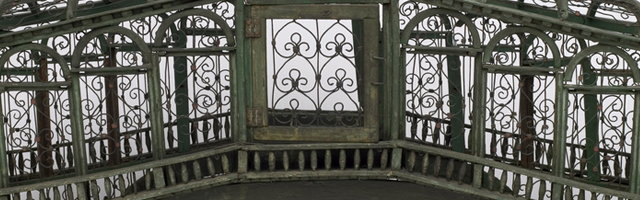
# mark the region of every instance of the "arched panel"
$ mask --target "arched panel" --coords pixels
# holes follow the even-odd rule
[[[80,39],[72,57],[72,69],[78,78],[82,116],[83,129],[89,169],[105,166],[111,166],[151,158],[152,135],[163,135],[163,133],[152,133],[151,118],[161,116],[152,116],[150,91],[152,83],[146,72],[151,69],[151,58],[150,50],[142,38],[130,30],[120,27],[108,27],[89,32]]]

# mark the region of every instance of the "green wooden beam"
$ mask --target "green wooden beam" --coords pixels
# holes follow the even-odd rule
[[[191,102],[189,98],[189,68],[186,56],[174,56],[173,59],[174,83],[175,89],[173,96],[176,110],[177,130],[178,150],[180,152],[185,152],[189,151],[191,146],[190,135],[190,123],[189,121],[191,108],[190,104]],[[181,47],[186,47],[187,37],[184,31],[178,30],[176,34],[178,35],[178,41],[176,46]],[[186,18],[181,18],[179,28],[184,28],[186,24]],[[195,71],[195,68],[190,70]],[[171,143],[174,141],[167,141]]]
[[[451,146],[453,151],[460,152],[465,152],[464,123],[464,101],[461,75],[462,73],[462,65],[460,56],[456,55],[446,55],[448,84],[450,99],[450,111],[449,115],[451,118]],[[453,34],[448,34],[445,44],[449,46],[453,44]]]
[[[247,4],[252,5],[280,5],[301,4],[321,4],[342,3],[346,3],[344,0],[246,0]],[[381,3],[383,4],[390,3],[391,0],[351,0],[347,3],[351,4],[376,4]]]

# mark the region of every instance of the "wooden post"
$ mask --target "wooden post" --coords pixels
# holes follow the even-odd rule
[[[48,177],[53,175],[54,160],[52,156],[52,143],[51,139],[53,138],[51,131],[50,121],[49,98],[49,91],[35,91],[36,95],[34,101],[36,109],[37,131],[37,135],[36,140],[38,149],[39,169],[41,177]],[[45,82],[48,80],[47,65],[46,55],[42,54],[39,64],[40,66],[35,77],[37,82]],[[32,160],[31,162],[36,162]]]

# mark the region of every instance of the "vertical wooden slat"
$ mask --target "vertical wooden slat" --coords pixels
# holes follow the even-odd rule
[[[152,174],[153,172],[151,170],[147,169],[145,173],[145,189],[148,190],[146,191],[151,190],[151,182],[153,174]]]
[[[118,189],[120,193],[121,198],[122,197],[126,196],[126,191],[125,180],[122,174],[119,174],[117,180],[118,178]]]
[[[325,160],[324,165],[325,163],[325,168],[326,170],[330,170],[331,168],[331,163],[332,159],[331,152],[328,148],[326,151],[325,149]]]
[[[553,167],[552,171],[555,176],[562,177],[564,176],[565,162],[566,148],[567,114],[568,90],[564,86],[564,73],[556,73],[555,76],[556,83],[555,86],[556,87],[555,100],[556,104],[554,108],[556,112],[554,120],[555,126],[554,125],[553,160]],[[552,183],[552,190],[551,194],[553,200],[561,199],[562,197],[563,186],[556,183]],[[597,133],[597,126],[595,129]]]
[[[155,135],[151,138],[149,138],[149,134],[150,133],[146,132],[147,142],[153,141],[151,147],[147,146],[149,150],[153,150],[152,151],[153,156],[155,160],[163,159],[166,153],[165,146],[165,141],[163,135],[165,134],[164,129],[162,101],[161,97],[160,74],[160,64],[159,59],[157,54],[151,54],[151,61],[152,69],[147,71],[148,93],[149,93],[150,119],[151,132]]]
[[[512,189],[513,195],[514,197],[519,195],[520,190],[521,186],[521,175],[519,174],[514,174],[514,179],[512,183]]]
[[[483,63],[483,54],[478,52],[474,58],[474,81],[473,98],[474,96],[472,123],[473,124],[472,131],[473,138],[472,153],[473,155],[479,157],[484,157],[485,153],[485,115],[486,105],[484,100],[486,100],[486,90],[487,74],[486,70],[481,67]],[[484,166],[476,163],[473,170],[473,188],[481,188],[484,174]],[[493,180],[495,176],[489,176],[490,184]],[[490,185],[490,190],[494,189]],[[480,101],[474,99],[481,99]]]
[[[410,172],[410,173],[414,171],[416,156],[416,155],[415,151],[411,150],[407,159],[406,167],[408,172]]]
[[[500,190],[499,192],[503,194],[505,191],[506,186],[507,182],[507,171],[505,170],[503,170],[502,173],[500,180]]]
[[[531,176],[527,176],[527,179],[525,187],[525,199],[531,199],[533,187],[533,178]]]
[[[209,157],[207,157],[206,160],[207,168],[210,176],[214,177],[216,172],[215,167],[211,158]]]
[[[451,178],[453,174],[454,170],[454,165],[455,159],[451,158],[449,158],[449,161],[447,165],[446,174],[446,179],[448,182]]]
[[[373,149],[369,149],[367,153],[367,168],[368,170],[372,170],[373,168],[374,158]]]
[[[491,167],[489,167],[488,174],[488,180],[489,190],[493,191],[495,187],[495,168]]]
[[[225,155],[227,154],[222,154],[221,158],[222,168],[223,172],[226,174],[230,173],[230,164],[227,156]]]
[[[176,174],[174,168],[173,170],[173,165],[168,165],[167,167],[166,165],[167,174],[169,178],[168,181],[169,179],[169,186],[173,186],[176,185]]]
[[[544,180],[540,180],[540,182],[538,190],[538,200],[542,200],[546,199],[546,192],[547,190],[546,185],[546,181]]]
[[[273,172],[275,170],[276,164],[275,154],[271,151],[268,154],[268,159],[269,171]]]
[[[423,156],[422,163],[422,175],[426,175],[428,171],[429,161],[429,153],[425,153]]]
[[[96,200],[100,200],[100,192],[99,194],[100,189],[98,185],[96,180],[91,180],[90,182],[91,194],[93,199]],[[54,187],[54,198],[56,195],[57,188],[55,187]],[[149,187],[148,189],[150,189]]]
[[[110,179],[109,177],[105,177],[103,180],[104,189],[106,193],[106,199],[110,199],[114,197],[112,195],[113,193],[112,188],[112,184]]]
[[[259,153],[257,150],[255,153],[254,151],[254,169],[257,173],[258,172],[261,170],[261,163]]]
[[[202,173],[200,165],[198,161],[199,160],[194,160],[192,164],[193,171],[195,180],[198,181],[196,180],[201,180],[202,176]]]
[[[360,154],[360,150],[358,149],[356,149],[354,155],[354,168],[355,170],[359,170],[360,166],[361,159]]]
[[[458,175],[458,183],[461,184],[462,184],[467,171],[467,165],[469,165],[465,162],[467,161],[462,161],[461,159],[461,163]]]
[[[381,158],[380,162],[381,166],[381,170],[386,170],[386,169],[388,162],[388,151],[387,149],[383,149],[381,154]]]
[[[290,163],[288,153],[287,151],[283,151],[283,160],[282,158],[283,166],[284,170],[287,171],[289,170],[289,167]]]
[[[346,166],[346,154],[344,150],[345,149],[341,149],[339,155],[339,166],[341,170],[344,170]]]
[[[187,183],[189,180],[189,171],[185,162],[182,162],[180,165],[180,169],[181,179],[182,183]]]
[[[238,151],[238,173],[241,174],[247,173],[248,169],[249,160],[248,159],[248,152],[243,150],[239,150],[241,151]]]
[[[312,171],[315,171],[317,168],[317,154],[316,150],[312,150],[311,153],[310,158],[311,156],[311,167]]]
[[[161,189],[165,187],[166,186],[163,169],[162,167],[154,167],[152,173],[154,177],[153,178],[155,189]]]
[[[437,155],[434,164],[434,175],[435,177],[439,177],[439,174],[441,166],[441,156],[439,155]]]
[[[305,165],[305,159],[304,152],[302,151],[298,151],[298,166],[300,170],[300,171],[304,171]]]

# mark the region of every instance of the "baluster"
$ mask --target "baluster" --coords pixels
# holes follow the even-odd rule
[[[21,151],[18,155],[18,160],[19,174],[22,175],[24,174],[24,167],[25,169],[24,162],[23,154]]]
[[[367,155],[367,168],[368,170],[372,170],[374,161],[374,158],[373,149],[369,149]]]
[[[9,174],[10,176],[14,176],[15,174],[16,166],[15,161],[11,153],[7,153],[8,161],[9,170]]]
[[[169,130],[168,129],[167,138],[169,149],[173,149],[174,147],[174,135],[173,137],[174,132],[171,128]],[[149,141],[145,141],[147,142],[148,145],[149,143]]]
[[[383,149],[381,156],[381,161],[380,159],[381,165],[381,170],[386,170],[387,165],[388,161],[388,151],[387,149]]]
[[[339,161],[340,169],[343,170],[346,168],[346,154],[344,149],[341,149],[340,152],[339,157]]]
[[[331,163],[332,159],[331,156],[331,152],[328,148],[326,151],[325,149],[325,168],[326,170],[330,170],[331,168]]]
[[[216,118],[214,118],[214,138],[215,140],[219,140],[220,139],[219,135],[220,137],[220,129],[221,131],[219,120]]]
[[[224,123],[225,136],[226,138],[230,138],[230,127],[231,127],[230,125],[229,116],[225,116],[225,125]]]
[[[20,200],[21,198],[19,193],[14,193],[13,196],[12,200]]]
[[[101,163],[102,161],[105,165],[107,161],[107,155],[106,155],[108,151],[105,145],[103,140],[101,138],[100,143],[100,155]]]
[[[423,121],[422,128],[422,132],[421,136],[422,136],[421,140],[426,142],[428,140],[426,140],[428,133],[429,128],[428,123],[429,125],[428,120],[424,119],[421,121]]]
[[[112,196],[112,188],[111,181],[109,177],[105,177],[104,180],[103,185],[104,183],[104,188],[106,193],[106,197],[104,198],[108,199],[111,199],[112,198],[111,194]]]
[[[148,169],[147,168],[145,175],[145,188],[147,191],[151,190],[151,185],[152,171],[151,171]]]
[[[439,154],[436,158],[434,165],[434,176],[437,177],[439,176],[439,173],[441,165],[441,157]]]
[[[197,135],[198,125],[199,125],[198,121],[192,121],[194,122],[190,122],[190,132],[191,144],[197,144],[198,139]]]
[[[26,198],[28,200],[35,200],[33,198],[32,191],[27,191]]]
[[[120,188],[118,188],[121,194],[121,197],[124,197],[126,195],[126,191],[125,180],[122,174],[118,175],[118,187]]]
[[[414,150],[411,150],[407,159],[406,167],[408,172],[413,172],[414,170],[416,155]]]
[[[69,164],[69,168],[73,168],[74,166],[74,159],[73,155],[72,146],[70,145],[68,146],[67,147],[67,151],[66,149],[67,155],[66,154],[67,162]]]
[[[565,188],[565,199],[573,199],[573,192],[571,187],[567,186]]]
[[[423,155],[422,164],[422,175],[426,175],[428,170],[429,162],[429,153],[424,152],[426,153]]]
[[[206,160],[207,164],[207,168],[210,176],[213,177],[214,177],[216,172],[215,171],[215,167],[211,158],[209,157],[207,157]]]
[[[454,170],[454,160],[453,158],[449,158],[449,161],[447,166],[446,175],[446,179],[448,182],[451,178],[453,174]]]
[[[530,175],[529,177],[528,175],[527,180],[525,188],[525,198],[527,199],[531,199],[533,186],[533,179]]]
[[[416,139],[417,133],[417,118],[418,117],[414,116],[411,121],[410,131],[411,135],[411,139]]]
[[[451,147],[452,131],[452,130],[450,125],[447,125],[445,130],[446,130],[444,137],[445,137],[445,146],[450,147]]]
[[[47,198],[45,192],[45,190],[44,189],[40,189],[39,192],[39,199],[42,200],[46,200]]]
[[[547,198],[545,197],[547,188],[546,187],[546,181],[542,180],[540,180],[540,183],[538,191],[539,195],[538,193],[538,199],[541,200],[543,200]]]
[[[208,141],[210,132],[211,130],[210,124],[208,120],[205,120],[203,123],[203,128],[202,135],[203,133],[203,138],[205,142]]]
[[[227,154],[222,154],[222,164],[223,172],[226,174],[228,174],[230,171],[229,161],[226,155]]]
[[[176,181],[175,172],[173,168],[173,165],[168,165],[167,167],[166,165],[167,172],[169,176],[169,185],[174,186],[172,185],[176,185]]]
[[[283,161],[283,167],[285,171],[288,171],[289,167],[289,163],[290,165],[289,160],[288,153],[287,151],[283,151],[283,158],[282,163]]]
[[[100,189],[98,185],[96,180],[91,180],[90,182],[91,194],[93,199],[96,200],[100,200],[100,195],[99,191]],[[58,193],[57,195],[57,189],[58,188],[54,187],[54,198],[60,194]]]
[[[551,143],[549,143],[548,148],[546,152],[547,165],[552,166],[553,162],[552,164],[553,158],[553,144]]]
[[[138,192],[137,177],[136,172],[132,172],[130,173],[129,173],[133,181],[134,182],[130,183],[130,187],[131,185],[133,189],[133,194],[136,194]]]
[[[521,186],[521,179],[520,174],[514,174],[515,178],[513,182],[512,183],[512,188],[513,196],[518,196]]]
[[[181,165],[181,177],[182,183],[187,183],[189,180],[189,172],[187,166],[185,162],[182,162]]]
[[[194,177],[196,181],[201,180],[202,176],[202,174],[201,170],[200,165],[197,159],[193,161],[192,166],[194,173]]]
[[[581,200],[585,200],[585,191],[582,189],[581,188],[578,195],[578,199]]]
[[[440,136],[439,134],[440,134],[441,125],[440,123],[436,123],[433,134],[432,135],[432,143],[437,144]]]
[[[129,141],[129,137],[130,137],[128,133],[125,137],[124,141],[124,145],[125,155],[126,157],[130,157],[131,150],[131,146]]]
[[[312,171],[316,171],[317,167],[317,154],[316,150],[312,150],[311,153],[310,158],[311,156],[311,167]]]
[[[598,200],[597,196],[599,195],[595,192],[591,192],[591,200]]]
[[[259,165],[261,165],[259,153],[257,152],[258,151],[254,152],[254,169],[257,173],[258,172],[261,170],[261,166]]]
[[[55,154],[56,165],[58,168],[59,169],[63,169],[65,168],[65,164],[63,162],[64,158],[62,157],[60,148],[59,143],[60,142],[56,142],[55,147],[56,145],[56,149],[53,153]],[[43,171],[42,168],[41,171]]]
[[[140,132],[136,132],[135,134],[136,134],[135,138],[138,155],[141,155],[143,151],[142,144],[143,146],[142,139],[142,135],[141,137]]]
[[[494,184],[495,180],[494,181],[495,177],[495,169],[492,167],[490,167],[488,173],[489,190],[492,191],[493,191],[495,187],[495,182]]]
[[[604,195],[604,199],[607,200],[611,200],[612,197],[609,195]]]
[[[305,159],[304,152],[301,150],[302,151],[298,151],[298,164],[300,171],[304,171],[305,165]]]
[[[145,143],[147,144],[145,144],[147,148],[147,151],[150,151],[152,149],[151,146],[151,138],[150,133],[149,131],[145,131]],[[173,143],[173,140],[168,140],[168,143],[171,144]],[[170,132],[173,129],[169,129]],[[170,134],[168,135],[172,135],[174,134]]]
[[[359,149],[356,149],[354,155],[354,168],[355,170],[359,170],[361,160],[360,156],[360,152]]]
[[[164,170],[163,167],[155,167],[152,172],[155,189],[161,189],[165,187],[166,185],[164,174]]]
[[[466,161],[461,161],[461,166],[459,170],[458,177],[458,183],[461,184],[462,184],[467,171],[467,165]]]
[[[269,171],[273,172],[275,169],[276,161],[274,153],[271,150],[268,154],[268,159]]]
[[[507,176],[507,171],[505,170],[503,170],[502,173],[500,180],[500,190],[499,192],[503,194],[504,192],[505,186],[506,188]]]
[[[38,165],[37,158],[37,157],[34,151],[30,152],[30,168],[33,174],[34,172],[35,174]]]

